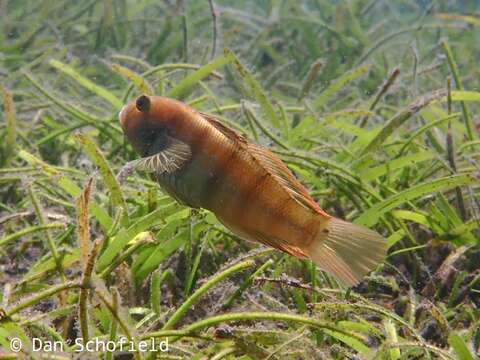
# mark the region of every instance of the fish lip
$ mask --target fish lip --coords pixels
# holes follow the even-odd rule
[[[118,116],[119,122],[123,129],[123,122],[124,112],[126,111],[127,105],[124,105],[118,114]]]

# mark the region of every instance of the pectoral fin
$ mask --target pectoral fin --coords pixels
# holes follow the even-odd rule
[[[174,138],[168,137],[167,146],[159,152],[152,155],[129,162],[121,169],[117,176],[118,182],[123,182],[135,170],[140,170],[157,174],[167,173],[171,173],[182,168],[185,163],[190,160],[192,154],[189,146],[183,142]]]
[[[171,173],[181,168],[191,157],[191,151],[188,145],[178,140],[171,138],[167,147],[161,151],[153,155],[143,158],[137,160],[136,169],[156,173]]]

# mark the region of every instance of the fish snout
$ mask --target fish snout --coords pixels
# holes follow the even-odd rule
[[[124,105],[118,114],[118,116],[119,122],[123,130],[124,128],[125,130],[126,124],[127,112],[128,104],[126,105]]]

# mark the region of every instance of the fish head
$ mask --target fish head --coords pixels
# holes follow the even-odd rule
[[[175,137],[178,121],[181,117],[184,105],[172,99],[156,96],[141,95],[124,106],[119,113],[119,121],[125,136],[139,154],[145,156],[155,153],[161,150],[164,145],[167,138]]]

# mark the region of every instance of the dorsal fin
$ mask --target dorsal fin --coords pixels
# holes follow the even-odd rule
[[[303,185],[299,182],[287,166],[277,156],[267,149],[255,144],[248,144],[248,148],[247,148],[254,158],[258,160],[263,168],[271,174],[288,192],[299,203],[313,211],[322,215],[329,217],[320,207],[310,195]]]
[[[248,143],[244,136],[224,124],[213,116],[200,112],[199,114],[224,135],[231,140],[244,147],[243,149],[256,159],[263,168],[276,179],[297,202],[314,212],[330,218],[311,197],[305,188],[295,177],[288,167],[277,156],[267,149],[255,144]]]
[[[240,144],[246,144],[247,142],[244,136],[239,133],[236,131],[223,124],[223,123],[213,116],[205,113],[199,112],[200,115],[219,131],[231,140],[239,143]]]

